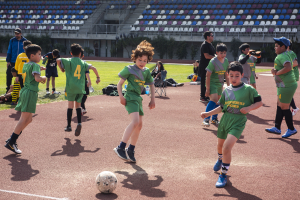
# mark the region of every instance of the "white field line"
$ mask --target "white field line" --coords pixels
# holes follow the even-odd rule
[[[3,190],[0,189],[0,192],[3,192],[15,194],[24,195],[34,197],[44,198],[46,199],[61,200],[68,200],[68,198],[58,198],[46,196],[32,194],[20,192],[13,191]]]

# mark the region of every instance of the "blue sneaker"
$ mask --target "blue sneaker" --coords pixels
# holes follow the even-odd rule
[[[219,171],[221,169],[222,161],[223,160],[219,160],[218,158],[218,160],[215,164],[213,170],[215,171]]]
[[[288,129],[285,133],[285,134],[282,135],[282,138],[287,138],[297,133],[297,131],[294,127],[294,130],[292,130]]]
[[[227,182],[227,178],[226,174],[222,174],[222,172],[219,176],[218,181],[216,183],[216,187],[218,188],[222,188],[226,186]]]
[[[277,134],[281,134],[281,130],[277,129],[279,128],[273,127],[271,128],[266,128],[265,131],[270,133]]]

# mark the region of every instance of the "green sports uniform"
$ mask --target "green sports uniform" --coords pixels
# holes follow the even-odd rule
[[[38,88],[39,82],[35,81],[34,74],[41,74],[40,67],[39,65],[35,63],[30,61],[30,62],[24,64],[22,72],[22,75],[24,87],[21,89],[20,93],[20,97],[17,105],[15,108],[15,110],[23,112],[35,113],[36,109],[36,105],[38,96],[38,93],[39,89]]]
[[[246,114],[242,114],[240,111],[241,108],[250,106],[250,105],[254,104],[254,98],[258,97],[260,96],[255,89],[251,86],[243,83],[242,85],[235,87],[231,85],[224,89],[218,103],[222,108],[222,112],[225,112],[221,119],[218,129],[217,137],[221,139],[226,139],[228,134],[234,135],[238,140],[241,135],[245,127],[247,119]]]
[[[243,68],[243,71],[244,75],[242,79],[242,83],[243,82],[247,84],[252,84],[256,83],[255,76],[255,65],[257,61],[257,59],[256,57],[251,55],[245,64],[242,64]],[[242,54],[239,57],[239,61],[243,59],[243,58],[247,56],[248,55]]]
[[[209,72],[211,72],[210,83],[210,94],[214,94],[216,93],[219,95],[221,95],[223,90],[224,80],[226,70],[227,71],[229,64],[228,60],[229,59],[225,58],[223,63],[220,62],[217,57],[213,57],[215,58],[211,59],[206,69]]]
[[[69,101],[75,101],[79,103],[81,103],[82,98],[85,93],[86,95],[85,88],[85,77],[86,71],[88,71],[90,65],[83,61],[78,57],[73,57],[71,58],[61,58],[61,67],[65,69],[66,77],[66,85],[65,98]]]
[[[298,66],[297,66],[293,67],[293,68],[296,81],[299,81],[299,71]],[[296,59],[297,61],[297,55],[292,51],[288,51],[289,54],[292,60],[293,63]]]
[[[298,85],[296,81],[294,71],[292,70],[284,74],[274,76],[276,84],[277,90],[277,95],[281,103],[291,103],[291,101],[293,97]],[[292,59],[287,51],[286,51],[276,56],[274,63],[274,68],[278,71],[284,68],[284,65],[289,62],[292,66]]]
[[[125,107],[128,112],[128,114],[135,112],[139,112],[139,115],[143,116],[144,114],[143,110],[142,103],[143,98],[140,95],[144,88],[144,85],[153,85],[153,78],[152,78],[150,70],[147,68],[140,69],[137,65],[130,65],[128,66],[127,66],[118,74],[120,78],[121,78],[128,81],[127,90],[127,91],[124,97],[125,97],[126,101],[126,105]]]

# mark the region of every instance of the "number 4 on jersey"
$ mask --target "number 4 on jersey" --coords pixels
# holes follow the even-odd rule
[[[79,65],[77,65],[77,67],[74,73],[74,77],[77,77],[79,80],[81,76],[80,71],[81,73],[81,66]]]

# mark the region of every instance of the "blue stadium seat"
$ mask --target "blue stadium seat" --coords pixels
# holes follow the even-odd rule
[[[179,14],[179,10],[175,10],[174,14],[177,15]]]
[[[148,15],[147,19],[149,20],[152,19],[152,15]]]
[[[211,5],[207,5],[206,8],[207,9],[211,9]]]
[[[225,19],[225,15],[222,15],[220,19],[223,20]]]
[[[251,4],[249,4],[245,7],[248,9],[252,8],[251,7]]]
[[[218,14],[218,10],[214,10],[213,13],[213,15],[217,15]]]
[[[180,19],[180,15],[177,15],[175,18],[175,20],[179,20]]]
[[[233,10],[229,10],[228,15],[229,15],[233,14]]]
[[[297,4],[296,3],[295,8],[299,9],[297,8],[300,8],[300,4]]]
[[[183,15],[179,18],[182,20],[184,20],[186,16],[184,15]]]
[[[262,9],[266,9],[267,8],[267,4],[263,4]]]
[[[274,19],[273,18],[273,15],[269,15],[268,18],[270,20]]]
[[[201,20],[205,19],[205,16],[203,14],[200,18]]]
[[[165,13],[167,16],[169,14],[170,10],[166,10]]]
[[[257,17],[258,16],[254,15],[250,18],[253,19],[257,19]]]
[[[259,13],[259,10],[255,10],[254,13],[256,15],[260,14]]]
[[[153,25],[157,25],[158,23],[158,21],[154,21],[153,24]]]
[[[261,23],[259,21],[255,21],[254,25],[259,25]]]
[[[206,9],[206,5],[202,5],[202,9]]]
[[[244,13],[242,14],[248,14],[249,12],[249,10],[244,10]]]
[[[246,9],[246,6],[248,5],[244,4],[241,6],[241,9]]]
[[[220,20],[220,16],[218,14],[215,18],[215,20]],[[0,16],[0,18],[1,18],[1,17]]]
[[[229,5],[226,6],[226,9],[230,9],[231,7],[230,3]]]
[[[263,15],[262,19],[264,20],[268,19],[268,16],[267,15]]]
[[[148,23],[150,22],[146,21],[145,20],[144,25],[148,25]]]
[[[142,12],[142,16],[143,15],[147,14],[147,10],[145,10]]]
[[[196,25],[197,23],[197,21],[193,21],[191,25]]]
[[[279,10],[281,8],[283,8],[283,4],[279,4],[278,6]]]
[[[221,7],[221,9],[226,9],[226,5],[223,4]]]
[[[185,5],[181,8],[184,10],[188,9],[187,8],[187,5]]]
[[[282,21],[277,21],[276,25],[282,25]]]
[[[284,18],[284,15],[280,15],[279,18],[281,20],[285,19]]]
[[[144,15],[142,19],[147,19],[148,16],[146,15]]]
[[[216,5],[212,5],[211,9],[216,9]]]
[[[151,14],[152,10],[148,10],[147,13],[148,15]]]
[[[239,3],[236,7],[236,9],[241,9],[241,5]]]
[[[290,19],[290,15],[287,15],[283,18],[287,20]]]
[[[282,9],[281,14],[286,14],[287,12],[287,10],[286,9]]]
[[[242,18],[241,17],[240,15],[236,15],[236,18],[234,18],[238,20]]]
[[[160,14],[161,11],[160,10],[156,10],[156,14]]]
[[[243,25],[244,22],[243,21],[239,21],[238,25]]]
[[[169,9],[169,5],[165,5],[164,8],[165,9]]]
[[[290,3],[289,8],[295,8],[295,4],[291,4]]]
[[[193,13],[193,10],[191,10],[187,13],[190,15],[194,14]]]
[[[199,10],[198,13],[199,14],[203,14],[203,10]]]
[[[277,9],[276,12],[276,14],[281,14],[281,9]]]
[[[223,10],[219,10],[218,13],[219,14],[223,14]]]
[[[171,15],[169,15],[165,18],[169,20],[170,18],[171,20]]]
[[[197,5],[196,9],[198,10],[201,9],[201,5]]]
[[[262,9],[259,11],[259,15],[260,13],[261,15],[265,13],[265,11],[266,10]]]

